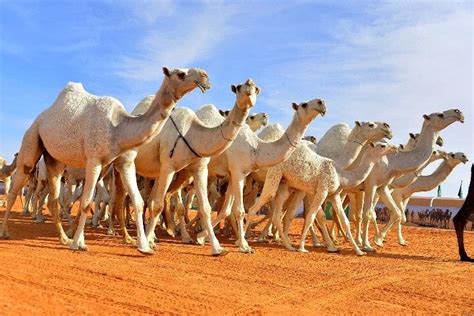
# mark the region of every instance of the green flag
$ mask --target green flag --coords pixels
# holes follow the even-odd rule
[[[461,199],[463,199],[462,182],[463,183],[461,179],[461,182],[460,187],[458,193],[458,197]]]
[[[441,197],[441,193],[442,195],[441,190],[441,185],[438,186],[437,197]]]

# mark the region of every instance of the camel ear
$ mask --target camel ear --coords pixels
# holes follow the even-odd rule
[[[231,90],[233,93],[237,93],[237,89],[235,85],[231,85]]]
[[[226,117],[227,116],[230,114],[230,110],[227,110],[224,112]]]
[[[401,144],[399,145],[399,149],[404,150],[404,146],[405,145]]]
[[[186,73],[181,71],[177,73],[177,75],[179,79],[184,80],[186,75]]]
[[[296,111],[298,108],[298,104],[294,102],[292,104],[292,108]]]
[[[370,146],[373,147],[375,147],[375,144],[372,142],[370,142]]]
[[[162,70],[163,70],[163,74],[167,77],[169,77],[171,75],[170,71],[167,67],[163,67]]]
[[[261,91],[261,89],[257,86],[255,86],[256,90],[256,95],[259,95]]]
[[[360,121],[355,121],[355,124],[360,127],[362,125]]]
[[[430,120],[430,117],[426,114],[424,114],[423,117],[425,120]]]
[[[225,116],[225,112],[224,111],[219,109],[219,112],[221,116]]]
[[[409,136],[414,139],[416,138],[414,134],[413,133],[409,133]]]

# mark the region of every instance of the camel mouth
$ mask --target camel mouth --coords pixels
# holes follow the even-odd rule
[[[322,117],[324,117],[326,113],[326,112],[327,111],[323,110],[319,112]]]
[[[200,88],[201,92],[204,93],[206,92],[206,90],[210,89],[210,86],[207,86],[207,87],[200,83],[200,82],[196,80],[194,81],[196,85],[196,86]]]
[[[393,135],[390,133],[386,133],[385,135],[385,139],[386,137],[389,141],[390,140],[393,138]]]

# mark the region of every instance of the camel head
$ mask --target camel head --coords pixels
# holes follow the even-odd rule
[[[314,99],[310,101],[304,102],[299,104],[295,103],[292,103],[292,107],[296,112],[296,114],[304,124],[309,124],[313,120],[319,115],[324,116],[326,113],[326,107],[325,102],[321,99]]]
[[[447,163],[451,166],[455,166],[461,163],[465,164],[469,161],[467,157],[464,153],[460,152],[458,152],[454,153],[452,152],[448,154],[448,156]]]
[[[427,124],[433,127],[435,131],[439,131],[445,128],[451,124],[457,121],[464,123],[464,115],[460,110],[456,109],[451,109],[443,112],[436,112],[429,115],[423,115],[424,119],[424,124]]]
[[[174,69],[163,67],[163,72],[168,83],[174,92],[174,96],[177,100],[181,98],[186,94],[198,87],[203,93],[211,87],[207,73],[203,70],[198,68],[178,68]]]
[[[249,79],[243,83],[236,86],[234,85],[231,86],[231,90],[236,94],[236,102],[238,107],[242,109],[248,109],[254,106],[256,103],[257,95],[261,92],[260,88],[256,85],[252,79]]]
[[[253,125],[266,126],[268,123],[268,115],[265,113],[263,112],[252,115],[248,116],[248,117],[246,121],[248,125]]]
[[[370,142],[370,146],[368,148],[375,157],[379,157],[380,158],[386,155],[391,154],[395,154],[399,152],[398,146],[390,144],[383,142],[379,142],[373,143],[375,142]]]
[[[308,141],[314,144],[318,143],[317,142],[317,138],[314,136],[307,136],[303,137],[303,141],[304,140]]]
[[[219,112],[221,116],[225,118],[228,117],[228,116],[230,112],[230,110],[225,110],[227,111],[221,110],[219,108]]]
[[[388,123],[382,122],[363,122],[355,121],[356,132],[363,135],[364,138],[371,141],[378,141],[384,138],[391,139],[393,135],[392,131]]]

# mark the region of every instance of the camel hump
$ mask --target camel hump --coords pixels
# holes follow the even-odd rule
[[[145,97],[137,104],[137,105],[133,110],[131,113],[133,115],[141,115],[145,113],[150,108],[155,96],[154,95],[150,95]]]
[[[68,82],[65,88],[65,90],[76,91],[84,91],[85,93],[85,89],[82,83],[78,82]]]
[[[195,113],[200,120],[206,125],[210,127],[212,127],[216,126],[220,124],[225,120],[219,112],[219,111],[216,106],[212,104],[208,104],[203,106]]]
[[[285,131],[282,126],[278,123],[273,123],[275,124],[270,124],[264,127],[258,135],[259,138],[265,141],[274,141],[278,139],[283,135]]]

